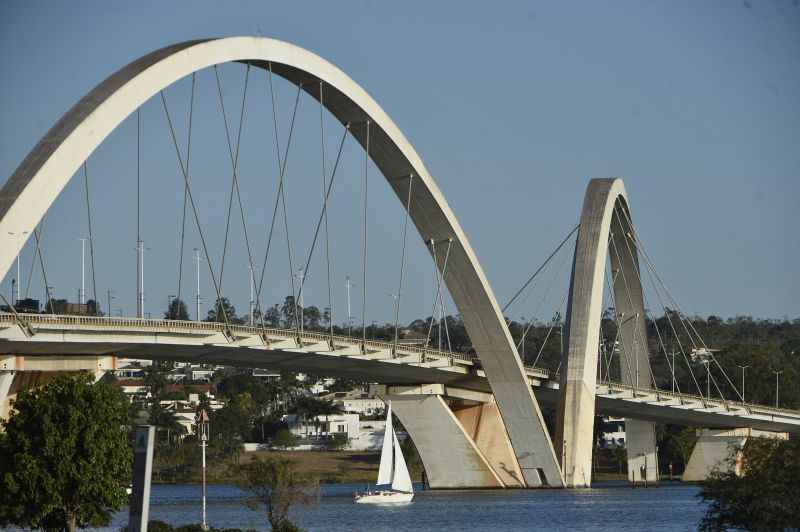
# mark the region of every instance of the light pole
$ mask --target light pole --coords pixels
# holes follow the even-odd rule
[[[746,365],[742,366],[737,364],[737,368],[738,366],[742,371],[742,380],[741,399],[744,404],[745,401],[745,370],[750,367],[750,365]]]
[[[88,238],[78,238],[81,242],[81,287],[79,293],[79,304],[85,304],[85,245]]]
[[[250,308],[249,313],[249,324],[252,328],[254,325],[254,315],[255,303],[254,294],[255,290],[254,271],[252,264],[248,264],[248,268],[250,275],[249,283],[250,287],[250,297],[249,304]]]
[[[672,358],[672,393],[675,394],[676,386],[675,365],[675,356],[676,354],[674,350],[673,350],[671,354]]]
[[[350,290],[353,285],[351,281],[349,274],[346,278],[347,305],[348,325],[348,335],[352,337],[352,326],[351,303],[351,299]]]
[[[209,417],[205,410],[206,409],[200,409],[196,416],[195,420],[200,438],[202,453],[202,529],[207,530],[208,528],[206,516],[206,448],[209,437]]]
[[[20,258],[22,250],[20,250],[17,254],[16,260],[17,264],[17,270],[16,283],[12,279],[12,285],[11,304],[12,306],[16,305],[16,301],[19,297],[20,290],[21,284],[21,277]],[[16,236],[21,240],[29,231],[23,231],[19,233],[9,232],[7,233],[12,236]],[[15,294],[15,283],[16,285],[16,297]]]
[[[115,298],[112,294],[113,290],[109,289],[107,289],[107,308],[108,316],[111,317],[112,315],[112,308],[111,303],[112,299],[116,299]]]
[[[779,375],[783,373],[783,370],[778,371],[772,370],[774,371],[772,372],[776,374],[776,386],[775,407],[779,409]]]
[[[196,321],[200,321],[200,306],[201,302],[200,287],[200,251],[198,248],[194,248],[196,265],[196,294],[195,298],[196,314]]]
[[[136,249],[137,253],[137,318],[144,318],[144,242],[139,238],[137,241],[137,245]]]

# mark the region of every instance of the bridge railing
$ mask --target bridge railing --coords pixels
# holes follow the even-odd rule
[[[796,410],[772,407],[772,406],[749,403],[745,402],[708,398],[698,395],[679,392],[681,393],[653,388],[643,388],[605,380],[597,382],[598,384],[608,386],[610,390],[629,391],[635,394],[645,395],[646,394],[653,394],[659,397],[666,397],[683,401],[687,400],[700,402],[707,406],[714,407],[718,407],[728,409],[732,406],[746,409],[750,414],[776,414],[796,416],[800,416],[800,412]]]
[[[479,366],[479,360],[476,355],[454,351],[443,351],[426,347],[368,339],[326,333],[315,331],[282,328],[251,326],[236,324],[228,326],[224,323],[181,320],[99,316],[40,314],[18,314],[19,318],[25,320],[32,325],[77,326],[94,326],[109,328],[157,329],[172,332],[223,333],[229,332],[233,334],[275,336],[288,339],[297,339],[301,337],[304,343],[310,340],[320,342],[331,342],[335,345],[363,345],[365,349],[373,349],[377,351],[392,351],[399,355],[418,355],[422,358],[442,358],[460,361]],[[524,366],[540,378],[550,378],[549,369],[530,366]],[[15,323],[18,318],[13,314],[0,312],[0,323]]]

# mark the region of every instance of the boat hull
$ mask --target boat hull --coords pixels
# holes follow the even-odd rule
[[[379,492],[356,493],[354,496],[354,502],[358,504],[398,504],[409,503],[412,501],[414,494],[410,493],[395,491],[377,491]]]

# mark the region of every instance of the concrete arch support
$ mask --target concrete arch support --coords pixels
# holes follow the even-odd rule
[[[30,153],[0,190],[0,276],[5,274],[25,241],[13,236],[27,233],[27,238],[73,174],[110,132],[143,103],[174,82],[204,68],[227,62],[240,62],[271,70],[299,87],[317,100],[323,86],[325,108],[344,124],[351,123],[351,134],[364,146],[369,123],[369,155],[405,207],[411,175],[413,180],[410,216],[423,240],[452,241],[452,247],[444,281],[465,323],[468,333],[492,388],[518,464],[527,487],[542,485],[540,470],[552,486],[562,486],[561,471],[541,414],[499,307],[477,258],[451,209],[415,150],[393,122],[369,94],[337,67],[309,51],[278,40],[255,37],[233,37],[184,42],[155,51],[131,63],[102,82],[63,116]]]
[[[590,485],[599,343],[606,265],[610,258],[613,289],[619,326],[618,338],[621,347],[619,357],[622,383],[650,388],[651,374],[647,349],[645,315],[637,252],[632,237],[631,218],[625,189],[622,179],[591,179],[585,194],[571,277],[566,326],[568,333],[561,377],[561,391],[557,416],[557,444],[561,447],[560,457],[566,485],[577,487]],[[628,449],[629,475],[634,472],[636,481],[640,480],[640,465],[647,463],[648,477],[654,480],[656,469],[654,423],[635,420],[626,420],[626,445]]]

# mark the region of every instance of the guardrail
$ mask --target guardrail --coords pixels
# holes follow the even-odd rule
[[[238,324],[227,326],[223,323],[176,320],[98,316],[40,314],[18,314],[19,318],[34,326],[41,325],[95,326],[106,328],[158,329],[173,332],[181,331],[211,333],[276,336],[288,339],[302,338],[304,342],[311,340],[336,344],[356,345],[381,351],[388,350],[402,355],[417,354],[423,357],[455,359],[472,364],[479,362],[478,356],[454,351],[444,351],[405,344],[358,338],[315,331],[268,327],[254,327]],[[19,319],[12,313],[0,313],[0,323],[16,323]],[[549,378],[549,370],[530,366],[524,366],[544,378]]]
[[[640,394],[654,394],[658,397],[667,397],[680,400],[688,400],[702,402],[705,406],[718,407],[728,409],[732,406],[746,409],[750,414],[757,413],[790,415],[800,418],[800,411],[796,410],[779,408],[769,406],[737,401],[714,399],[706,398],[702,396],[691,394],[674,392],[653,388],[642,388],[624,384],[604,380],[598,382],[598,384],[608,386],[610,390],[615,389],[622,391],[629,391]]]

